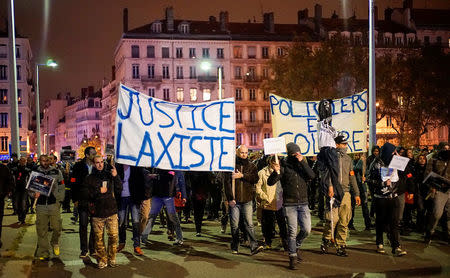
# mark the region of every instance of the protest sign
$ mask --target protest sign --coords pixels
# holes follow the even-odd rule
[[[49,196],[52,190],[54,182],[54,178],[50,176],[45,175],[41,173],[32,171],[30,175],[26,188],[31,191],[38,192],[43,195],[48,196]]]
[[[404,171],[410,159],[406,157],[403,157],[398,155],[394,155],[389,165],[389,168],[397,169],[401,171]]]
[[[295,142],[300,146],[302,155],[311,156],[319,154],[318,143],[317,123],[318,119],[318,105],[319,101],[295,101],[271,94],[270,101],[272,120],[273,135],[279,137],[285,137],[287,142]],[[366,143],[367,141],[367,113],[368,109],[367,94],[367,90],[344,98],[336,99],[332,100],[332,125],[338,131],[342,132],[345,136],[348,143],[348,152],[363,152],[367,151]]]
[[[264,149],[264,153],[265,155],[269,155],[273,154],[282,153],[286,152],[286,147],[285,138],[283,137],[276,137],[274,138],[269,138],[263,139]]]
[[[130,165],[176,170],[213,171],[233,171],[235,159],[235,104],[233,98],[195,104],[189,104],[173,103],[147,96],[121,84],[119,88],[119,95],[116,118],[115,135],[115,153],[117,162]]]

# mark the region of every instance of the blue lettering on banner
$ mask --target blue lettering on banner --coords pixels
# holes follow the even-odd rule
[[[199,151],[193,148],[193,143],[197,140],[201,140],[203,139],[202,136],[195,136],[191,138],[189,145],[191,151],[201,157],[201,161],[195,164],[190,164],[189,168],[193,168],[201,166],[204,163],[205,159],[204,155]]]
[[[151,165],[154,165],[154,161],[155,157],[154,152],[152,145],[152,141],[151,140],[150,135],[146,130],[145,132],[143,142],[142,142],[138,157],[135,165],[138,166],[141,159],[143,155],[150,157],[151,157]],[[145,152],[146,147],[148,144],[150,151],[151,152]]]
[[[159,127],[162,128],[168,128],[173,126],[174,124],[174,120],[164,111],[160,108],[157,106],[161,103],[162,104],[167,102],[161,101],[155,101],[154,105],[156,110],[157,110],[168,118],[171,122],[172,123],[164,125],[160,124]]]
[[[353,131],[352,141],[353,143],[353,149],[355,152],[359,152],[363,150],[364,149],[358,148],[357,148],[356,144],[360,142],[360,140],[356,140],[355,135],[358,134],[363,134],[363,131],[361,130],[355,130],[357,131]]]
[[[137,160],[135,157],[127,155],[122,155],[120,152],[121,143],[122,135],[122,124],[120,121],[118,124],[118,129],[117,127],[118,132],[117,136],[116,153],[116,158],[128,160],[132,161],[136,161]]]
[[[233,137],[224,137],[220,138],[220,148],[221,152],[219,158],[219,169],[224,170],[234,171],[233,167],[227,166],[223,166],[222,163],[222,159],[223,155],[225,155],[229,153],[225,151],[224,150],[224,140],[228,140],[233,141],[236,139]]]

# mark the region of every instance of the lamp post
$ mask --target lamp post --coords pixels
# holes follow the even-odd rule
[[[369,0],[369,150],[372,150],[372,148],[376,143],[376,96],[375,63],[375,52],[374,29],[374,0]]]
[[[14,0],[10,0],[8,3],[8,16],[9,22],[8,26],[9,28],[8,32],[9,42],[9,62],[10,70],[9,68],[10,76],[10,89],[11,101],[10,111],[11,120],[10,118],[11,132],[11,153],[15,153],[20,155],[19,133],[18,116],[17,86],[17,73],[16,54],[15,31],[14,3]]]
[[[222,69],[221,65],[218,69],[218,99],[221,100],[222,98]],[[203,61],[201,64],[201,69],[205,71],[209,71],[211,68],[211,63],[208,61]]]
[[[40,113],[39,92],[39,66],[45,66],[54,68],[58,66],[56,62],[51,59],[50,59],[44,64],[36,64],[36,94],[35,98],[36,106],[36,124],[37,144],[37,154],[39,157],[42,153],[41,150],[41,146],[40,125]]]

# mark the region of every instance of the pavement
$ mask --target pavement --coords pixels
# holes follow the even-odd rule
[[[450,277],[450,246],[440,241],[434,241],[429,245],[425,245],[420,235],[413,233],[409,236],[402,236],[402,244],[409,253],[403,257],[392,257],[389,246],[385,246],[387,252],[383,255],[376,253],[375,232],[362,231],[364,227],[360,209],[356,209],[355,224],[357,231],[351,231],[348,242],[349,257],[339,257],[335,255],[335,249],[330,249],[330,254],[320,254],[321,230],[317,216],[312,217],[313,230],[302,246],[302,256],[303,260],[295,271],[289,270],[287,252],[270,249],[250,257],[249,248],[241,247],[237,255],[231,253],[229,246],[231,238],[228,225],[226,234],[221,234],[219,221],[204,221],[203,236],[196,238],[194,224],[181,224],[185,240],[183,247],[175,247],[167,238],[165,229],[156,224],[154,231],[150,236],[151,246],[143,246],[144,256],[134,256],[131,238],[131,230],[127,231],[127,241],[125,249],[117,255],[118,268],[96,269],[96,260],[88,258],[83,260],[78,257],[80,252],[79,247],[78,224],[72,224],[70,218],[73,214],[63,213],[63,230],[60,242],[61,256],[52,258],[49,262],[34,262],[33,257],[36,245],[35,214],[27,215],[26,225],[18,225],[16,216],[11,214],[11,209],[5,209],[2,238],[3,246],[0,250],[0,277],[43,277],[47,278],[60,277],[117,277],[121,278],[136,277],[237,277],[339,277]],[[257,238],[262,240],[261,227],[255,227]],[[273,245],[277,245],[280,239],[276,238]]]

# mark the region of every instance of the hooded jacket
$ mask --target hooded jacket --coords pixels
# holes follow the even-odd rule
[[[345,150],[346,149],[337,148],[337,151],[339,163],[339,174],[338,176],[339,182],[342,188],[343,192],[350,192],[350,183],[355,196],[359,196],[360,194],[357,182],[354,171],[353,170],[353,163],[351,158],[347,154]]]

